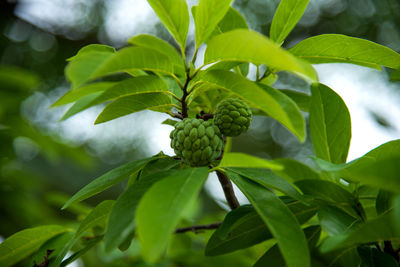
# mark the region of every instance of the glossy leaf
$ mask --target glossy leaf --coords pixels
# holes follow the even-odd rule
[[[376,248],[366,247],[358,247],[357,250],[360,256],[361,260],[361,267],[377,267],[381,266],[390,267],[398,267],[399,265],[394,258],[390,255],[381,251],[377,250]]]
[[[209,38],[210,39],[211,39],[215,36],[235,29],[247,29],[248,27],[246,21],[242,15],[237,10],[232,7],[229,7],[228,11],[223,18],[218,24],[214,31]]]
[[[128,176],[138,172],[149,162],[156,159],[158,157],[151,157],[131,162],[114,169],[97,178],[83,188],[75,194],[65,204],[62,208],[63,210],[73,203],[81,201],[101,192],[110,187],[120,182],[128,177]]]
[[[218,35],[209,41],[205,54],[205,64],[207,64],[219,61],[234,61],[251,62],[257,65],[264,64],[277,71],[290,71],[310,80],[316,81],[317,77],[315,71],[311,65],[303,61],[298,59],[291,54],[280,47],[266,37],[256,32],[244,29],[239,29]]]
[[[391,205],[392,199],[394,194],[390,192],[383,190],[379,190],[379,192],[376,198],[376,210],[378,215],[382,214],[390,210],[391,209]]]
[[[25,258],[37,250],[41,247],[43,243],[55,236],[65,232],[70,231],[71,230],[63,226],[55,225],[45,225],[27,229],[26,229],[16,233],[9,237],[0,244],[0,266],[10,266],[16,263]]]
[[[302,16],[308,4],[309,0],[281,0],[276,12],[273,18],[271,26],[270,35],[271,40],[279,44],[283,43],[283,42],[288,35],[295,26]]]
[[[338,62],[355,64],[378,69],[382,66],[388,67],[396,69],[400,68],[400,55],[391,49],[386,47],[364,39],[356,38],[338,34],[325,34],[321,35],[315,36],[302,41],[292,48],[288,50],[296,56],[313,64],[324,63],[333,63]]]
[[[104,92],[99,91],[99,92],[92,93],[84,96],[82,97],[73,104],[64,114],[60,120],[61,121],[63,121],[84,110],[89,106],[91,102],[101,95]]]
[[[280,91],[292,99],[302,111],[309,112],[310,105],[311,101],[311,99],[310,95],[296,91],[285,89],[281,89]]]
[[[61,97],[54,103],[53,102],[52,107],[59,106],[71,103],[76,101],[85,96],[89,95],[93,93],[102,92],[110,88],[116,84],[115,82],[101,82],[97,83],[93,83],[85,85],[74,90],[71,90],[66,93]]]
[[[169,177],[176,173],[176,170],[156,171],[160,167],[167,169],[176,165],[177,161],[168,157],[166,158],[162,158],[156,161],[150,163],[141,171],[145,173],[149,168],[156,173],[150,173],[146,175],[141,174],[140,178],[138,179],[123,192],[118,198],[111,212],[109,219],[108,227],[104,238],[106,251],[110,251],[119,246],[133,231],[135,227],[135,213],[140,200],[150,187],[156,182],[167,177]]]
[[[69,63],[66,68],[65,73],[66,77],[70,82],[73,89],[79,87],[85,83],[90,80],[93,75],[102,64],[106,61],[115,53],[115,49],[111,47],[103,45],[92,44],[85,47],[78,51],[77,55],[69,59]]]
[[[302,199],[301,194],[287,181],[281,177],[277,175],[271,171],[263,169],[241,168],[227,168],[228,171],[234,172],[255,182],[267,188],[272,188],[277,190],[293,198],[298,200]]]
[[[225,153],[222,159],[217,167],[223,168],[228,167],[238,167],[257,168],[278,169],[282,169],[282,166],[272,161],[267,160],[256,157],[242,153]]]
[[[176,48],[171,45],[167,42],[152,35],[146,34],[139,34],[129,39],[127,43],[134,45],[153,49],[167,56],[170,60],[174,64],[175,72],[183,76],[185,73],[183,62]]]
[[[178,43],[183,51],[185,50],[186,41],[189,25],[189,13],[187,4],[186,0],[147,0],[161,21],[172,35]]]
[[[239,188],[246,196],[252,204],[277,241],[279,247],[288,267],[295,266],[297,267],[310,265],[310,256],[305,236],[296,218],[286,205],[272,192],[247,179],[235,174],[229,172],[228,176]]]
[[[326,205],[322,205],[318,211],[318,215],[319,221],[321,226],[328,235],[332,236],[344,233],[349,231],[354,228],[358,227],[361,222],[361,220],[354,217],[343,211],[337,207],[333,206]]]
[[[147,93],[135,95],[131,95],[119,98],[106,106],[96,119],[95,124],[103,123],[123,116],[143,110],[147,109],[170,108],[172,107],[171,99],[167,94],[161,93]]]
[[[192,9],[195,25],[195,31],[196,47],[198,48],[202,43],[206,42],[215,29],[219,22],[223,19],[225,15],[228,11],[232,0],[222,0],[218,1],[210,0],[200,0],[197,7],[194,9]]]
[[[347,157],[350,144],[351,134],[351,125],[349,112],[343,100],[330,88],[322,84],[316,83],[311,86],[312,98],[311,96],[310,117],[310,133],[316,156],[325,160],[335,163],[345,163]]]
[[[208,176],[208,169],[204,167],[202,168],[191,168],[182,170],[171,177],[168,177],[155,184],[148,190],[139,203],[136,214],[139,239],[143,256],[148,262],[153,262],[159,258],[164,251],[170,237],[178,223],[182,213],[192,200],[196,198],[203,184]]]
[[[123,72],[127,72],[133,70],[144,70],[158,72],[166,74],[174,74],[174,66],[170,62],[168,57],[162,53],[161,53],[156,50],[144,47],[127,47],[110,56],[107,60],[103,62],[89,78],[89,79],[93,79],[112,74]]]
[[[294,102],[288,97],[279,91],[268,86],[252,82],[241,76],[228,71],[220,70],[213,70],[207,72],[200,77],[202,81],[213,86],[217,86],[229,91],[248,102],[250,106],[261,110],[282,124],[287,128],[301,141],[305,141],[305,121],[300,111]]]

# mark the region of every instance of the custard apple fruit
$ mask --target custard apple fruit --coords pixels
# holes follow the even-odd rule
[[[174,150],[177,156],[181,157],[186,163],[192,166],[205,166],[210,164],[220,157],[224,144],[219,128],[214,124],[213,120],[209,120],[205,121],[201,119],[185,118],[185,119],[175,124],[175,129],[170,133],[171,142],[171,146]]]
[[[243,101],[239,99],[235,98],[227,98],[221,102],[217,105],[216,112],[214,118],[215,123],[221,131],[223,135],[228,136],[237,136],[244,132],[248,130],[252,119],[252,113],[248,105]]]

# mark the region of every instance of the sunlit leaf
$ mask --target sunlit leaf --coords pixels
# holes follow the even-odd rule
[[[323,63],[333,63],[337,62],[346,63],[350,63],[378,69],[382,66],[388,67],[396,69],[400,68],[400,55],[391,49],[367,40],[338,34],[324,34],[305,39],[289,50],[289,51],[298,57],[314,64]]]
[[[210,0],[200,0],[197,7],[194,9],[192,9],[195,25],[195,31],[196,47],[199,47],[202,43],[206,42],[215,29],[219,22],[223,19],[225,15],[228,11],[232,0],[222,0],[218,1]]]
[[[119,98],[106,106],[96,119],[95,124],[103,123],[123,116],[143,110],[147,109],[170,108],[172,107],[172,103],[171,98],[167,95],[163,93],[143,93],[145,94],[131,95]]]
[[[289,34],[295,26],[302,16],[308,4],[309,0],[281,0],[276,12],[273,18],[271,25],[270,36],[271,40],[277,42],[275,43],[281,44]]]
[[[228,176],[239,188],[243,192],[267,226],[275,238],[288,267],[295,266],[297,267],[310,265],[310,256],[305,236],[300,227],[299,222],[287,206],[273,193],[269,190],[247,179],[235,174],[229,172]]]
[[[64,114],[60,120],[61,121],[63,121],[84,110],[89,106],[91,102],[100,96],[103,92],[101,91],[93,93],[84,96],[82,97],[73,104]]]
[[[282,166],[271,161],[264,159],[259,158],[249,155],[242,153],[225,153],[220,163],[217,167],[225,168],[226,167],[236,167],[257,168],[278,169],[282,169]]]
[[[133,161],[112,170],[108,172],[94,180],[79,191],[73,196],[69,200],[62,208],[63,210],[73,203],[81,201],[101,192],[110,187],[120,182],[126,178],[130,175],[136,173],[140,170],[149,162],[156,159],[158,157],[152,157],[150,158],[146,158],[141,160]]]
[[[238,97],[243,99],[250,104],[250,106],[261,110],[282,124],[287,128],[301,141],[305,141],[305,121],[297,105],[288,97],[274,88],[265,85],[252,82],[241,76],[229,71],[221,70],[212,70],[203,74],[200,79],[204,82],[213,86],[216,86],[233,93]]]
[[[153,262],[159,258],[164,251],[170,237],[178,223],[182,213],[191,201],[196,198],[204,182],[208,175],[208,169],[204,167],[202,168],[191,168],[182,170],[174,175],[163,179],[150,188],[143,197],[140,202],[136,214],[139,240],[141,245],[143,256],[148,262]]]
[[[280,91],[292,99],[302,111],[308,112],[310,107],[311,99],[310,95],[296,91],[285,89],[281,89]]]
[[[185,0],[147,0],[155,12],[162,22],[178,43],[183,51],[185,50],[186,41],[189,25],[189,13],[187,4]]]
[[[344,163],[346,160],[350,144],[351,134],[351,129],[350,114],[343,100],[332,89],[322,84],[316,83],[311,86],[312,95],[310,109],[310,132],[314,150],[317,156],[318,157],[334,163]]]
[[[167,56],[170,60],[174,64],[175,72],[182,76],[185,74],[185,71],[182,59],[179,54],[175,47],[174,47],[167,42],[152,35],[146,34],[139,34],[129,39],[127,43],[138,46],[150,48],[156,50],[161,53]]]
[[[44,225],[37,227],[26,229],[16,233],[9,237],[0,244],[0,266],[10,266],[18,262],[31,254],[40,248],[42,244],[51,238],[64,232],[71,231],[70,229],[63,226],[55,225]]]
[[[237,29],[217,36],[210,40],[207,47],[204,60],[206,64],[221,61],[234,61],[251,62],[257,65],[264,64],[277,71],[290,71],[302,76],[316,82],[317,78],[315,71],[311,65],[303,61],[298,59],[288,52],[281,48],[275,43],[271,41],[266,37],[256,32],[244,29]]]

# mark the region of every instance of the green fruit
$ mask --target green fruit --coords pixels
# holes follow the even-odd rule
[[[224,145],[221,133],[219,129],[212,120],[205,121],[201,119],[195,119],[185,118],[185,119],[175,124],[175,129],[170,133],[171,142],[171,146],[174,150],[177,156],[181,157],[186,163],[192,166],[205,166],[210,164],[220,157]]]
[[[228,136],[237,136],[244,132],[248,130],[252,119],[252,113],[248,105],[243,101],[239,99],[235,98],[228,98],[221,102],[217,105],[216,112],[214,118],[215,123],[221,131],[223,135]]]

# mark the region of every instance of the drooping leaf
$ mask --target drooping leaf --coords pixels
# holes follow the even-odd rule
[[[156,182],[167,177],[169,177],[176,173],[176,170],[166,170],[176,165],[177,161],[168,157],[166,158],[162,158],[156,161],[149,163],[142,171],[141,176],[122,193],[118,198],[111,212],[109,219],[108,227],[104,238],[106,251],[110,251],[119,246],[133,231],[135,227],[135,213],[140,200],[150,187]],[[145,175],[149,167],[156,172]],[[161,167],[167,171],[156,171],[160,167]]]
[[[202,43],[206,42],[215,29],[219,22],[223,19],[225,15],[228,11],[232,0],[222,0],[218,1],[210,0],[200,0],[197,7],[194,9],[192,9],[195,25],[195,31],[196,47],[198,48]]]
[[[153,109],[166,108],[170,109],[172,107],[172,103],[171,98],[167,95],[161,92],[157,93],[146,93],[135,95],[131,95],[119,98],[106,106],[96,119],[95,124],[103,123],[123,116],[143,110],[148,109]]]
[[[310,256],[305,236],[296,218],[287,206],[273,193],[267,189],[253,182],[234,173],[228,172],[228,176],[239,188],[246,196],[252,204],[277,241],[277,242],[287,266],[297,266],[297,267],[310,265]]]
[[[340,249],[345,248],[349,248],[354,247],[360,244],[370,243],[385,240],[397,240],[400,238],[400,234],[398,230],[399,226],[393,223],[393,213],[389,212],[378,217],[376,219],[370,220],[356,228],[355,230],[351,231],[338,235],[333,236],[328,238],[323,242],[321,246],[321,250],[323,253]]]
[[[296,91],[285,89],[281,89],[280,91],[282,92],[293,100],[302,111],[309,112],[310,102],[311,104],[311,99],[310,95]]]
[[[138,234],[143,256],[148,262],[153,262],[160,257],[167,245],[169,239],[179,221],[181,215],[184,210],[191,201],[196,198],[205,180],[208,176],[208,169],[204,167],[202,168],[192,168],[181,170],[171,177],[168,177],[153,185],[145,194],[141,200],[137,209],[136,217],[138,230]]]
[[[325,85],[318,83],[316,83],[311,86],[312,98],[311,96],[310,117],[310,133],[315,152],[318,157],[334,163],[345,163],[350,145],[351,133],[351,125],[349,112],[343,100],[335,92]]]
[[[227,168],[228,171],[232,171],[257,183],[267,188],[272,188],[282,192],[288,196],[298,200],[302,199],[301,194],[287,181],[281,177],[277,175],[271,171],[263,169],[243,168]]]
[[[358,247],[357,250],[359,255],[361,259],[361,267],[377,267],[381,266],[390,267],[398,267],[399,265],[393,257],[386,253],[378,250],[376,248],[366,247]]]
[[[388,47],[383,46],[370,41],[338,34],[324,34],[305,39],[289,50],[289,51],[298,57],[308,61],[313,64],[324,63],[333,63],[337,62],[346,63],[350,63],[378,69],[382,66],[388,67],[396,69],[400,68],[400,55]]]
[[[62,226],[56,225],[45,225],[27,229],[26,229],[16,233],[9,237],[0,244],[0,266],[10,266],[16,263],[25,258],[37,250],[48,240],[55,236],[71,230],[71,229]]]
[[[315,71],[311,65],[303,61],[298,59],[291,54],[280,47],[266,37],[256,32],[245,29],[237,29],[214,37],[213,39],[209,41],[205,54],[205,64],[221,61],[234,61],[251,62],[257,65],[264,64],[277,71],[282,71],[282,70],[294,72],[304,78],[316,81],[317,77]]]
[[[281,0],[276,12],[273,18],[271,26],[270,35],[271,40],[279,44],[283,43],[283,42],[300,19],[304,12],[308,4],[309,0]]]
[[[287,128],[301,141],[305,141],[305,122],[303,116],[295,103],[288,97],[277,90],[262,84],[257,84],[248,80],[245,78],[229,71],[221,70],[213,70],[207,72],[200,77],[202,81],[213,86],[221,87],[222,89],[230,91],[250,104],[250,106],[261,110],[282,124]]]
[[[161,53],[156,50],[145,47],[128,47],[124,48],[108,57],[92,74],[88,79],[93,79],[112,74],[123,72],[127,72],[133,70],[144,70],[158,72],[165,74],[170,75],[174,73],[174,65],[170,63],[169,58],[165,54]]]
[[[183,62],[177,50],[171,45],[167,42],[152,35],[146,34],[139,34],[129,39],[127,43],[134,45],[153,49],[167,56],[174,65],[175,71],[179,75],[183,76],[185,73]]]
[[[246,21],[240,12],[238,12],[235,8],[231,7],[229,7],[228,11],[223,18],[218,24],[214,31],[209,38],[210,41],[214,36],[236,29],[242,29],[240,28],[247,29],[248,27]]]
[[[271,161],[259,158],[249,155],[242,153],[225,153],[222,159],[217,167],[223,168],[228,167],[238,167],[257,168],[278,169],[282,169],[282,166]]]
[[[73,203],[81,201],[101,192],[110,187],[120,182],[124,179],[133,174],[139,171],[148,163],[153,160],[157,159],[159,157],[153,157],[131,162],[114,169],[108,172],[94,180],[72,196],[62,208],[63,210]]]
[[[189,25],[189,12],[186,0],[147,0],[161,21],[168,30],[172,35],[180,46],[183,52],[185,50],[186,41]]]
[[[73,104],[64,114],[60,120],[61,121],[63,121],[84,110],[88,107],[90,103],[102,94],[104,92],[99,91],[99,92],[92,93],[84,96],[82,97]]]
[[[111,47],[103,45],[93,44],[82,48],[75,56],[70,58],[69,61],[70,61],[65,70],[65,75],[72,85],[72,89],[77,88],[89,81],[93,74],[97,69],[115,53],[115,49]]]
[[[53,102],[52,107],[59,106],[71,103],[76,101],[85,96],[93,93],[102,92],[110,88],[116,84],[115,82],[100,82],[98,83],[93,83],[85,85],[74,90],[71,90],[66,93],[61,97],[54,103]]]

